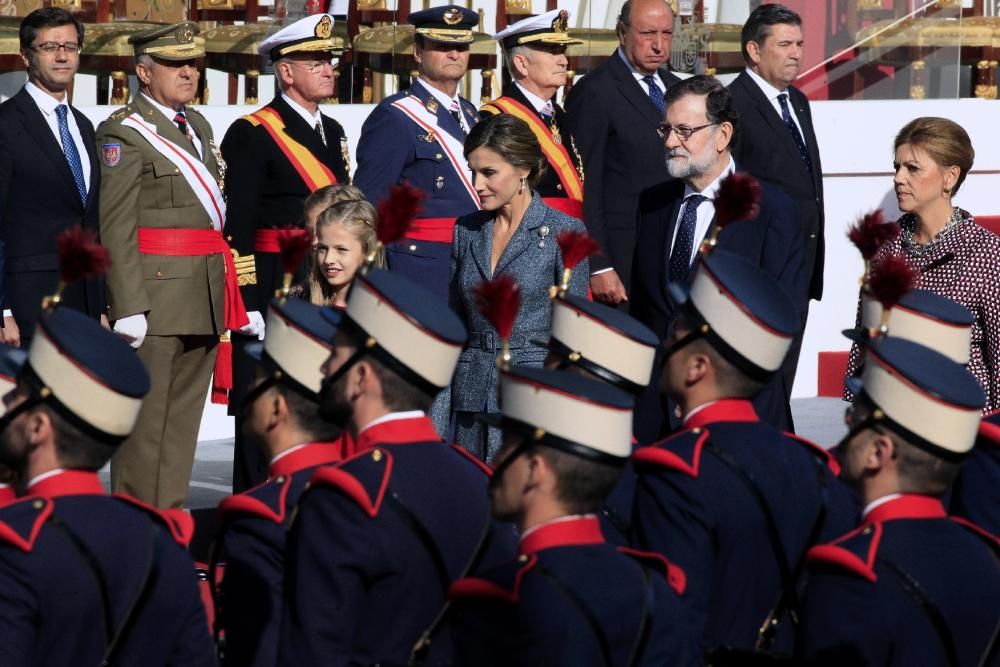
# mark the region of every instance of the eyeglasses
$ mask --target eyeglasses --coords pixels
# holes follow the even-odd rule
[[[708,127],[719,123],[710,123],[695,127],[690,127],[682,125],[674,126],[666,123],[662,123],[656,127],[657,132],[662,139],[666,140],[672,132],[676,134],[680,140],[688,140],[695,132]]]
[[[81,51],[81,44],[74,42],[61,43],[53,42],[46,42],[29,47],[36,52],[42,52],[46,54],[54,54],[63,49],[67,54],[79,54]]]
[[[335,66],[335,58],[331,58],[327,60],[313,61],[288,61],[294,64],[301,65],[311,74],[322,71],[323,68],[328,66],[332,68]]]

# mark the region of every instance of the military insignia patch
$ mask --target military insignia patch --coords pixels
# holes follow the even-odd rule
[[[462,13],[458,8],[449,8],[443,15],[444,22],[448,25],[455,25],[461,22],[462,18],[463,18]]]
[[[121,144],[117,143],[112,144],[102,144],[102,159],[106,167],[113,167],[120,163],[121,157]]]
[[[184,25],[175,33],[175,38],[178,43],[183,44],[187,44],[193,42],[194,32],[190,26]]]
[[[332,33],[332,23],[329,15],[323,15],[316,25],[314,34],[317,38],[324,39],[329,39]]]
[[[439,108],[438,102],[432,97],[428,99],[425,105],[426,109],[432,114],[436,114]]]

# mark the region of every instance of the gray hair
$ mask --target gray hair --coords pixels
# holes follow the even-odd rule
[[[530,61],[532,58],[531,53],[532,49],[524,45],[517,45],[503,51],[504,61],[505,66],[513,79],[519,79],[519,74],[513,64],[514,57],[518,55],[522,55]]]

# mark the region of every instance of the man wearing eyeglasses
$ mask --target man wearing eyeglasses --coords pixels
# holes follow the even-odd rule
[[[674,179],[644,191],[640,197],[638,227],[630,312],[663,339],[667,337],[676,313],[676,306],[667,285],[687,282],[698,261],[700,242],[712,233],[715,216],[715,198],[723,179],[739,170],[729,150],[740,129],[728,90],[714,78],[698,75],[674,85],[665,96],[665,122],[657,128],[664,145],[667,170]],[[719,233],[718,246],[745,257],[779,281],[800,314],[806,308],[803,234],[791,201],[776,189],[761,183],[760,212],[756,218],[731,224]],[[677,423],[672,406],[658,396],[655,386],[640,398],[636,412],[636,436],[639,442],[650,442],[670,432]],[[783,377],[780,373],[771,378],[767,386],[753,401],[762,420],[786,431],[791,424]]]
[[[69,104],[68,91],[78,70],[84,26],[65,10],[53,7],[34,10],[20,23],[20,54],[28,74],[27,84],[12,98],[0,106],[0,219],[4,240],[0,250],[0,304],[3,310],[2,342],[13,345],[25,344],[31,339],[43,297],[54,292],[58,279],[55,237],[75,224],[98,233],[98,204],[100,184],[93,123]],[[107,323],[104,279],[98,278],[66,287],[61,302]]]
[[[343,126],[320,111],[319,105],[333,95],[334,56],[342,49],[332,37],[334,18],[327,14],[316,14],[299,20],[279,30],[260,44],[258,53],[271,60],[279,93],[268,105],[233,122],[220,145],[226,166],[225,179],[228,209],[227,239],[237,255],[235,262],[244,303],[249,313],[262,313],[282,283],[283,271],[277,238],[279,228],[303,225],[303,203],[309,194],[330,184],[349,184],[349,155]],[[244,442],[241,428],[237,424],[233,492],[244,491],[266,480],[268,463],[257,448]],[[236,415],[245,389],[253,380],[253,367],[242,352],[245,345],[254,341],[254,337],[234,336],[234,389],[230,397],[230,414]],[[263,337],[264,323],[261,319],[259,335]]]

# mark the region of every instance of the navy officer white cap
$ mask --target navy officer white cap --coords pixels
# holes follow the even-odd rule
[[[333,37],[334,17],[330,14],[320,14],[310,15],[282,28],[265,39],[258,47],[259,54],[263,56],[269,56],[273,61],[293,53],[305,52],[330,53],[342,51],[343,47],[339,40]]]
[[[568,21],[570,17],[569,11],[556,9],[536,16],[532,16],[521,20],[496,33],[494,37],[505,48],[510,48],[516,46],[529,46],[537,44],[574,45],[584,43],[570,36],[567,32]]]

